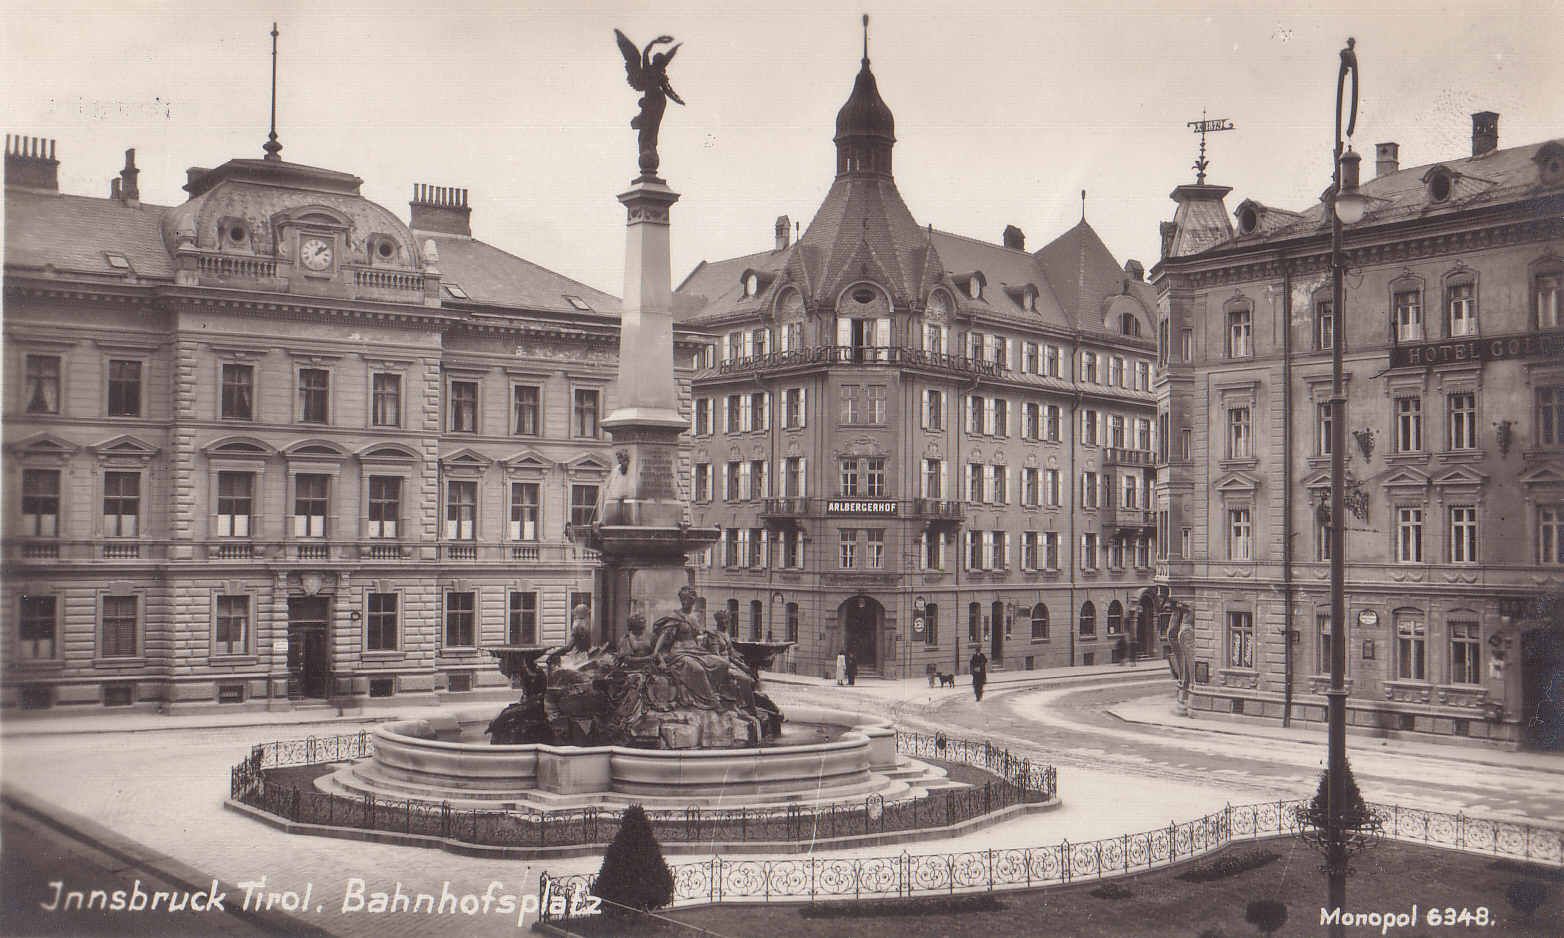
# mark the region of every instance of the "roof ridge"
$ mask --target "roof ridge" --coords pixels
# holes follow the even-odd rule
[[[972,236],[937,228],[931,226],[930,230],[934,233],[951,237],[1003,251],[1009,252],[1028,257],[1033,257],[1033,252],[1010,247],[1001,243],[992,242]]]
[[[438,234],[438,236],[480,245],[502,254],[531,268],[560,278],[570,283],[614,299],[621,302],[621,298],[597,287],[593,286],[561,272],[514,254],[507,250],[484,240],[469,236]]]

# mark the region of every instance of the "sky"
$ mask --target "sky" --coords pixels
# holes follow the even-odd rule
[[[829,2],[477,2],[74,2],[20,5],[0,5],[0,92],[10,133],[56,138],[63,191],[104,196],[127,147],[136,147],[143,201],[178,205],[187,167],[262,156],[270,107],[270,23],[279,24],[278,131],[286,160],[354,173],[364,179],[363,194],[405,218],[413,183],[468,188],[475,236],[613,294],[622,293],[624,210],[615,199],[635,174],[635,92],[628,87],[611,30],[621,28],[638,44],[664,33],[683,43],[669,76],[688,107],[670,105],[661,132],[662,175],[683,197],[672,213],[675,284],[699,262],[769,249],[778,214],[807,224],[832,181],[834,116],[851,89],[863,49],[859,13],[871,13],[870,54],[881,93],[896,116],[895,176],[918,222],[997,243],[1006,224],[1021,227],[1032,250],[1059,236],[1085,215],[1119,259],[1157,260],[1159,222],[1172,217],[1172,187],[1192,180],[1198,141],[1185,123],[1207,116],[1232,119],[1237,130],[1209,137],[1210,183],[1231,186],[1230,210],[1245,198],[1296,210],[1312,203],[1329,182],[1338,49],[1355,36],[1363,84],[1356,142],[1370,176],[1375,142],[1398,141],[1403,168],[1467,155],[1472,111],[1498,111],[1501,147],[1564,137],[1563,0],[1495,2],[1156,3],[920,2],[851,7]]]

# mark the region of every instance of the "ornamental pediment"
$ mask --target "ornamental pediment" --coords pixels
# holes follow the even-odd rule
[[[272,446],[254,437],[240,436],[230,436],[215,440],[203,447],[203,451],[208,457],[217,456],[254,458],[272,456],[276,451]]]
[[[480,470],[488,467],[493,461],[488,457],[469,448],[463,448],[440,457],[441,466],[447,469],[459,468],[473,470]]]
[[[50,433],[39,433],[9,445],[12,451],[25,456],[50,456],[67,457],[81,448],[76,444]]]
[[[502,461],[504,467],[508,472],[523,473],[542,473],[552,468],[553,463],[534,450],[528,449],[517,453]]]
[[[1488,476],[1465,466],[1459,466],[1434,478],[1433,485],[1440,488],[1478,488],[1485,484]]]
[[[1381,481],[1382,488],[1390,489],[1425,489],[1431,484],[1432,480],[1428,474],[1413,467],[1408,466],[1398,468],[1386,478]]]
[[[1530,486],[1543,485],[1564,485],[1564,463],[1555,460],[1539,464],[1525,471],[1519,475],[1518,480],[1521,484]]]
[[[375,443],[358,450],[355,454],[360,461],[393,462],[417,462],[422,458],[418,452],[409,447],[399,444]]]
[[[1257,491],[1260,484],[1259,479],[1245,472],[1233,472],[1224,476],[1215,483],[1214,488],[1217,492],[1224,494],[1251,494]]]
[[[348,458],[348,452],[338,445],[330,441],[314,439],[309,439],[296,442],[284,448],[282,452],[288,459],[297,459],[332,460],[339,461]]]

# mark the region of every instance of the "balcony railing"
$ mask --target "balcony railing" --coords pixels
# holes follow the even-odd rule
[[[414,272],[402,272],[373,268],[353,270],[355,287],[361,290],[383,291],[422,294],[425,288],[424,278],[422,274]]]
[[[1155,463],[1155,454],[1148,450],[1131,449],[1112,447],[1105,447],[1103,453],[1104,465],[1134,466],[1151,468]]]
[[[1119,507],[1106,507],[1099,511],[1100,524],[1105,528],[1121,529],[1132,528],[1156,528],[1156,511]]]
[[[997,363],[956,354],[932,352],[912,347],[862,347],[833,345],[790,350],[721,361],[712,371],[719,375],[833,364],[884,365],[927,368],[962,374],[1001,377],[1011,369]]]
[[[805,497],[778,497],[764,499],[761,514],[763,518],[796,518],[808,516],[813,512],[812,499]]]
[[[199,255],[196,259],[197,272],[204,278],[209,278],[221,281],[230,279],[253,280],[276,277],[277,264],[272,260],[245,256],[227,255]]]

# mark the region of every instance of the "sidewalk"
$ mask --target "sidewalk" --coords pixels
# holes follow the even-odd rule
[[[987,688],[1021,685],[1047,685],[1081,683],[1120,676],[1145,677],[1155,675],[1167,676],[1167,664],[1161,658],[1146,658],[1129,665],[1112,664],[1052,668],[1041,670],[1012,670],[990,671]],[[942,690],[948,693],[952,688],[931,687],[926,677],[892,679],[860,676],[852,688],[882,696],[904,697],[915,691]],[[834,679],[798,674],[762,672],[763,683],[826,687],[839,687]],[[964,673],[956,676],[956,690],[971,693],[971,676]]]
[[[1121,703],[1105,708],[1104,712],[1126,723],[1139,726],[1178,729],[1204,733],[1323,744],[1327,736],[1324,723],[1296,721],[1292,727],[1214,717],[1207,718],[1179,716],[1173,712],[1169,701],[1140,699]],[[1431,743],[1397,737],[1372,736],[1349,728],[1348,749],[1367,749],[1391,751],[1453,761],[1503,768],[1522,768],[1545,771],[1564,771],[1564,753],[1529,752],[1466,746],[1454,741],[1447,743]]]

